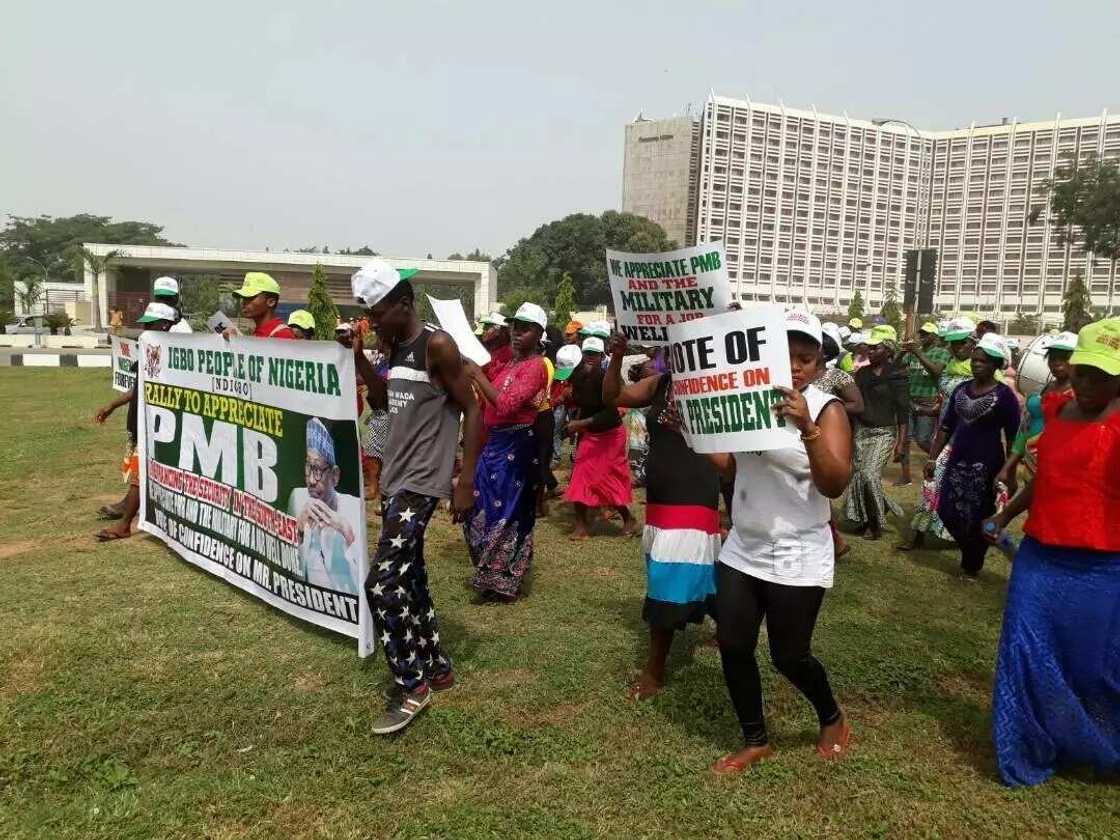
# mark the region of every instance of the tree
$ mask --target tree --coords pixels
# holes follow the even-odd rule
[[[316,326],[315,331],[317,339],[324,340],[333,338],[339,318],[339,311],[332,299],[326,285],[325,273],[321,265],[317,263],[313,268],[312,282],[308,295],[308,309],[314,318]]]
[[[507,317],[513,316],[523,303],[529,302],[536,303],[542,299],[536,291],[531,289],[514,289],[504,294],[500,302],[501,307],[503,314]]]
[[[23,279],[28,275],[45,271],[53,279],[69,282],[82,282],[83,267],[77,257],[82,244],[92,242],[122,245],[177,245],[162,236],[163,227],[152,223],[133,221],[112,222],[111,217],[86,214],[56,218],[44,215],[33,217],[9,216],[5,228],[0,231],[0,252],[9,258],[9,264],[17,279]],[[42,264],[43,269],[36,267],[32,260]]]
[[[113,261],[123,253],[121,249],[112,249],[104,255],[96,255],[83,246],[79,246],[76,253],[80,269],[88,267],[93,277],[91,289],[93,320],[92,326],[94,330],[100,329],[101,325],[100,320],[99,291],[98,285],[100,276],[109,268]]]
[[[375,251],[367,245],[364,245],[356,249],[343,248],[338,250],[334,253],[340,255],[375,256],[379,253]]]
[[[605,252],[606,248],[639,253],[673,250],[677,246],[654,221],[633,214],[608,211],[599,216],[582,213],[573,214],[538,227],[530,237],[521,239],[499,263],[497,259],[499,290],[503,290],[503,300],[508,290],[532,290],[539,301],[552,299],[564,272],[568,273],[573,283],[575,300],[582,305],[611,304],[611,298],[606,271]]]
[[[848,319],[857,318],[862,319],[864,315],[864,301],[861,293],[857,288],[848,308]]]
[[[470,261],[491,262],[492,258],[489,254],[483,253],[480,249],[476,248],[465,256],[459,252],[455,252],[449,255],[446,259],[450,261],[454,260],[461,261]]]
[[[901,333],[903,326],[903,314],[897,299],[897,291],[892,284],[887,290],[880,314],[886,323],[894,327],[897,332]]]
[[[48,313],[44,318],[44,323],[50,331],[50,335],[57,335],[59,330],[69,327],[71,319],[69,315],[63,310],[56,309]]]
[[[1063,330],[1077,333],[1083,327],[1093,321],[1091,297],[1079,271],[1077,271],[1069,283],[1063,296],[1062,310],[1063,314]]]
[[[180,289],[180,307],[185,315],[207,318],[219,309],[224,311],[223,303],[230,303],[222,300],[235,286],[228,282],[223,281],[219,275],[192,275],[185,277],[179,277]]]
[[[556,295],[553,302],[553,321],[562,328],[571,320],[571,313],[575,309],[574,292],[574,286],[569,272],[564,272],[558,285]]]
[[[1014,319],[1009,322],[1007,329],[1008,333],[1015,335],[1037,335],[1041,332],[1039,317],[1037,313],[1027,313],[1020,310]]]
[[[1080,165],[1073,159],[1055,173],[1055,177],[1047,181],[1044,188],[1048,196],[1054,224],[1060,228],[1060,242],[1074,242],[1074,227],[1080,230],[1079,246],[1083,250],[1111,260],[1120,258],[1120,165],[1116,160],[1102,161],[1094,155]],[[1037,211],[1032,211],[1032,222],[1037,218]]]

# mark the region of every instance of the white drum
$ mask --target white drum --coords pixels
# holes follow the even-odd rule
[[[1021,353],[1017,373],[1017,387],[1025,397],[1038,392],[1049,382],[1051,377],[1048,366],[1045,349],[1051,336],[1043,335],[1032,340]]]

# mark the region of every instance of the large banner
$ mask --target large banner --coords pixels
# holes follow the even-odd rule
[[[117,336],[110,336],[111,351],[112,385],[113,389],[123,392],[129,392],[135,384],[135,374],[131,372],[131,366],[138,358],[138,341]]]
[[[148,331],[140,337],[140,398],[141,528],[163,540],[186,560],[298,618],[358,639],[359,656],[373,651],[373,631],[362,585],[368,570],[366,523],[358,433],[355,370],[352,353],[335,342],[290,341]]]
[[[763,304],[669,327],[673,393],[691,449],[699,453],[725,453],[759,451],[788,447],[794,444],[798,430],[774,412],[773,405],[784,398],[773,386],[792,386],[784,313],[780,307]]]
[[[672,325],[726,312],[732,301],[723,242],[714,242],[664,253],[636,254],[607,250],[607,268],[618,328],[632,343],[648,346],[663,346],[670,342],[668,330]]]

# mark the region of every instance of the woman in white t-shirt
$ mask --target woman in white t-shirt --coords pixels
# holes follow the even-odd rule
[[[760,678],[755,652],[762,619],[766,619],[770,651],[775,667],[805,695],[817,712],[821,731],[815,749],[824,758],[840,758],[847,750],[851,729],[831,690],[825,669],[811,653],[810,643],[825,590],[833,584],[834,549],[829,526],[830,499],[841,496],[851,476],[851,432],[843,402],[813,386],[821,356],[822,330],[818,319],[806,311],[787,313],[787,331],[794,389],[779,388],[786,397],[777,410],[802,433],[793,446],[784,449],[711,456],[719,468],[735,478],[734,526],[722,549],[717,566],[718,637],[725,679],[745,737],[746,748],[718,759],[712,769],[720,774],[740,772],[772,754],[765,726]]]

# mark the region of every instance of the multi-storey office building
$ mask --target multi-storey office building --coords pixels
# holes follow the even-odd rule
[[[1048,321],[1058,320],[1065,284],[1080,271],[1097,306],[1120,310],[1120,280],[1115,262],[1091,259],[1074,244],[1064,244],[1044,213],[1031,212],[1046,203],[1039,188],[1067,160],[1120,156],[1120,116],[1032,123],[1011,122],[942,132],[922,131],[899,121],[871,121],[712,96],[700,121],[696,213],[696,241],[725,240],[732,282],[740,299],[798,303],[820,310],[845,309],[858,289],[871,309],[880,307],[889,289],[901,289],[907,249],[929,246],[938,250],[936,305],[940,310],[992,313],[1007,321],[1018,312],[1040,313]]]
[[[671,239],[682,245],[695,242],[695,231],[700,152],[700,122],[688,116],[653,121],[640,116],[626,127],[624,158],[622,209],[657,221]]]

